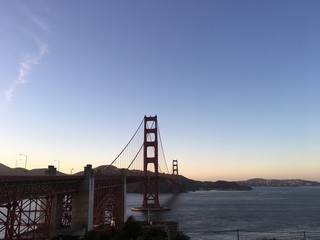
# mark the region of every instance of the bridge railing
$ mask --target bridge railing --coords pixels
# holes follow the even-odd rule
[[[200,235],[204,237],[209,235],[211,239],[238,240],[283,240],[287,239],[294,240],[292,239],[301,240],[313,240],[320,239],[320,231],[297,231],[293,232],[279,231],[269,231],[271,232],[263,231],[256,231],[241,229],[233,229],[231,230],[224,230],[206,231]]]

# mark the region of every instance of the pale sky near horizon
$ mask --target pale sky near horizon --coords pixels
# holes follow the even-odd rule
[[[0,1],[0,162],[10,167],[24,167],[24,160],[18,154],[22,153],[28,156],[27,168],[44,168],[60,161],[60,170],[69,174],[71,168],[80,172],[87,163],[96,166],[109,164],[128,142],[144,116],[157,114],[166,158],[179,160],[179,173],[189,178],[201,180],[242,180],[256,177],[271,178],[298,178],[320,181],[320,1],[303,0],[237,1],[215,0],[139,1],[65,1],[41,0],[19,1]]]

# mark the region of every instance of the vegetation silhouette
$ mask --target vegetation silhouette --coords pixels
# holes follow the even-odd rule
[[[140,222],[136,220],[133,216],[129,216],[127,220],[122,227],[108,227],[103,229],[90,231],[87,236],[87,240],[103,240],[101,239],[108,240],[163,240],[168,239],[167,233],[160,229],[147,229],[143,228]],[[188,240],[191,238],[179,230],[174,238],[170,238],[173,240]]]
[[[133,216],[129,216],[126,222],[120,227],[108,227],[101,229],[93,230],[88,232],[84,239],[93,240],[167,240],[168,236],[166,232],[160,229],[154,228],[149,229],[143,228],[140,222],[136,220]],[[79,236],[67,235],[59,235],[50,239],[53,240],[76,240],[83,239]],[[175,237],[171,240],[190,240],[190,237],[179,230],[175,235]]]

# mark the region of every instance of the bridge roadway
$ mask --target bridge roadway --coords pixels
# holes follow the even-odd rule
[[[2,205],[8,203],[25,199],[34,198],[52,195],[66,194],[70,194],[78,191],[80,184],[83,180],[85,176],[0,176],[0,204]]]
[[[95,226],[101,225],[112,220],[117,223],[123,223],[125,219],[125,204],[126,184],[150,181],[154,180],[155,176],[131,175],[126,176],[125,171],[117,175],[108,175],[94,174],[91,165],[85,167],[84,175],[78,176],[0,176],[0,238],[9,239],[16,239],[23,236],[24,239],[45,239],[58,233],[61,227],[69,227],[73,232],[85,226],[85,232],[91,229]],[[175,181],[167,175],[160,174],[158,177],[159,181]],[[35,204],[40,206],[38,210],[33,208]],[[21,222],[25,224],[23,229]],[[36,211],[43,211],[37,214]],[[31,232],[26,234],[26,230]],[[39,199],[40,203],[36,203]]]

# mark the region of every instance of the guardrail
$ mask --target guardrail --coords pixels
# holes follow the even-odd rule
[[[289,232],[281,231],[273,232],[255,231],[240,229],[233,229],[231,230],[224,230],[208,231],[204,232],[204,236],[207,235],[213,236],[215,237],[211,239],[236,240],[234,239],[241,240],[283,240],[287,239],[294,240],[313,240],[320,239],[320,231],[301,231]]]

